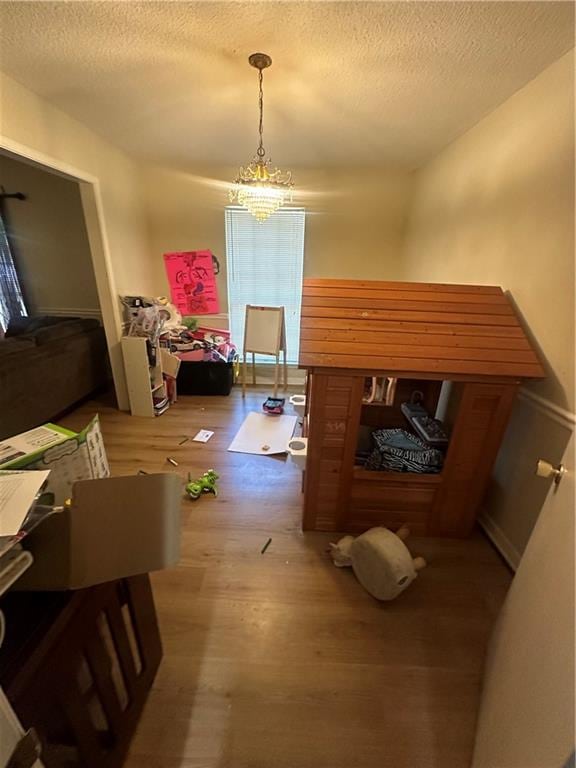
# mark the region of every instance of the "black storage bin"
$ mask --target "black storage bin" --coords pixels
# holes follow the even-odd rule
[[[200,362],[182,361],[177,378],[177,393],[183,395],[229,395],[234,382],[234,362]]]

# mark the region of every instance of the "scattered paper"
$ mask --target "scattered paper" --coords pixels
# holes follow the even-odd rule
[[[288,443],[293,435],[297,420],[297,416],[287,415],[270,415],[254,412],[250,412],[237,433],[229,447],[228,451],[261,455],[269,455],[286,453]]]
[[[42,451],[52,446],[61,442],[75,433],[69,431],[57,429],[47,426],[41,426],[20,434],[9,438],[0,442],[0,465],[10,463],[37,452]]]
[[[193,437],[193,441],[205,443],[213,436],[214,432],[207,430],[201,430]]]
[[[0,472],[0,536],[13,536],[19,532],[37,494],[49,475],[49,469],[44,471]]]
[[[46,491],[54,494],[56,506],[62,504],[72,495],[72,486],[78,480],[108,477],[110,473],[97,415],[84,430],[77,434],[56,425],[49,424],[10,438],[0,443],[0,468],[8,470],[22,469],[31,470],[51,470]]]

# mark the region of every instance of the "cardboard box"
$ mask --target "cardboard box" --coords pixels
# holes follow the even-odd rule
[[[99,424],[98,415],[78,434],[63,427],[49,423],[7,439],[0,442],[0,470],[33,469],[50,470],[46,491],[54,494],[54,504],[61,505],[71,496],[73,483],[79,480],[108,477],[110,472]]]
[[[62,590],[82,588],[176,565],[180,558],[182,479],[171,472],[153,475],[121,477],[82,481],[73,484],[72,505],[50,516],[31,532],[24,542],[35,560],[29,570],[21,576],[14,586],[15,590]]]

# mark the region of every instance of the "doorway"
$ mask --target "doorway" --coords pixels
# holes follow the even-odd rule
[[[75,184],[80,197],[80,205],[84,219],[84,230],[91,263],[85,273],[93,275],[95,294],[99,306],[95,311],[100,315],[106,338],[117,404],[121,410],[128,410],[128,398],[121,350],[122,320],[119,302],[111,268],[98,179],[75,168],[2,137],[0,141],[0,162],[5,158],[7,162],[17,162]],[[71,302],[71,306],[65,309],[82,309]]]

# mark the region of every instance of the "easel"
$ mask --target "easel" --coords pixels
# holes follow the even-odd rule
[[[256,384],[255,354],[271,355],[275,357],[274,386],[274,396],[277,397],[279,373],[280,353],[283,352],[284,389],[287,388],[286,335],[284,307],[275,307],[247,305],[246,307],[242,373],[242,395],[245,396],[246,388],[246,378],[247,356],[249,352],[252,356],[252,384]]]

